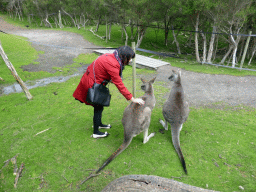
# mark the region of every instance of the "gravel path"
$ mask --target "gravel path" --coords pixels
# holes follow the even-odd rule
[[[256,108],[256,76],[239,77],[226,75],[213,75],[193,72],[182,70],[182,83],[189,102],[190,106],[210,106],[216,102],[223,102],[230,105],[235,106],[242,104]],[[31,65],[33,64],[21,67],[26,71],[47,71],[52,73],[56,72],[51,67],[59,67],[71,64],[73,59],[82,53],[90,53],[93,51],[89,49],[81,49],[85,47],[97,47],[89,42],[84,40],[82,36],[74,33],[50,30],[32,30],[15,27],[7,23],[0,18],[0,30],[4,31],[8,33],[26,37],[31,41],[34,48],[39,51],[44,51],[44,54],[40,54],[38,59],[39,65]],[[164,66],[157,69],[157,80],[168,82],[165,86],[171,88],[172,84],[168,80],[172,69],[176,67]],[[77,49],[63,48],[58,46],[69,47],[77,47]]]

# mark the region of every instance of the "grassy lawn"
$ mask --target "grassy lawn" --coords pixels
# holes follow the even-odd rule
[[[171,142],[171,134],[169,130],[162,134],[158,132],[162,127],[158,121],[162,116],[161,108],[164,102],[163,95],[170,91],[162,86],[163,82],[157,81],[154,86],[157,104],[153,112],[149,132],[156,132],[155,136],[147,144],[143,144],[143,134],[135,137],[129,147],[104,169],[99,176],[93,178],[82,185],[78,185],[90,174],[92,169],[97,169],[121,144],[123,140],[123,129],[121,121],[123,112],[128,103],[118,91],[114,85],[110,85],[112,96],[112,105],[103,111],[103,122],[112,124],[113,128],[109,130],[110,137],[102,139],[94,139],[90,137],[92,133],[92,124],[93,108],[75,101],[72,95],[81,77],[74,77],[64,83],[53,83],[45,87],[41,87],[29,90],[34,97],[32,101],[28,101],[23,93],[12,94],[0,97],[0,165],[0,191],[34,191],[39,189],[43,191],[100,191],[110,182],[124,175],[135,174],[145,174],[171,178],[195,186],[222,191],[239,191],[239,186],[243,186],[245,190],[252,192],[256,190],[256,134],[255,130],[256,118],[256,113],[255,109],[243,106],[233,107],[227,106],[223,103],[216,103],[210,108],[190,108],[190,114],[188,120],[184,125],[180,138],[181,145],[187,166],[188,175],[186,176]],[[53,75],[54,76],[62,75],[61,71],[54,74],[43,72],[23,72],[20,66],[29,64],[35,61],[39,53],[34,50],[29,42],[25,43],[14,36],[6,36],[0,33],[1,42],[9,58],[24,81]],[[255,75],[248,72],[234,70],[196,64],[190,60],[183,63],[176,59],[170,58],[171,64],[193,71],[197,70],[203,73],[242,75]],[[19,180],[17,190],[13,186],[15,177],[13,174],[14,164],[10,163],[7,167],[2,168],[4,161],[11,158],[18,153],[17,162],[18,166],[24,163],[23,173]],[[96,44],[103,46],[119,46],[120,42],[105,44],[86,30],[64,29],[74,32],[80,33]],[[10,83],[14,82],[13,77],[0,58],[0,76]],[[124,82],[128,89],[132,91],[132,69],[129,65],[124,72]],[[74,60],[74,66],[81,61],[85,60],[89,62],[96,58],[95,54],[90,55],[81,55]],[[138,69],[137,73],[142,75],[150,73],[154,76],[156,72],[144,69]],[[141,80],[137,79],[137,96],[141,96],[143,92],[139,90]],[[51,129],[36,136],[37,133],[51,127]]]

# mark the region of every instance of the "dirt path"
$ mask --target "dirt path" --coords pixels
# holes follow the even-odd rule
[[[238,77],[226,75],[214,75],[198,73],[182,70],[182,81],[190,106],[209,106],[213,103],[222,101],[226,104],[234,106],[242,104],[256,108],[256,77],[254,76]],[[4,31],[8,33],[27,37],[31,41],[34,48],[39,51],[44,51],[44,54],[41,54],[38,59],[39,65],[32,65],[24,66],[22,70],[31,71],[39,71],[41,70],[53,73],[54,71],[51,67],[59,67],[71,64],[73,59],[82,53],[89,53],[93,50],[85,49],[80,49],[86,47],[96,47],[95,45],[83,39],[83,37],[77,34],[68,32],[48,30],[32,30],[15,27],[7,23],[0,18],[0,30]],[[157,69],[157,80],[168,82],[166,86],[170,88],[172,84],[167,81],[171,71],[175,67],[167,66]],[[68,47],[76,47],[79,49],[63,48],[59,46]],[[42,43],[46,45],[38,45]]]

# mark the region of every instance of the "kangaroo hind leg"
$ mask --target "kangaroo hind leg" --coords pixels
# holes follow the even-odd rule
[[[144,144],[148,142],[150,138],[154,137],[155,135],[155,133],[150,133],[152,134],[148,135],[148,130],[147,128],[144,132],[144,138],[143,142]]]
[[[144,144],[148,142],[150,138],[154,136],[156,134],[154,133],[150,133],[152,134],[148,135],[148,130],[150,125],[151,117],[151,109],[148,107],[146,107],[143,112],[143,114],[144,118],[142,123],[141,124],[142,129],[144,132],[144,138],[143,142]]]

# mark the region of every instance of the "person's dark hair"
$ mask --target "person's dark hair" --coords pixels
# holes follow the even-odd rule
[[[117,47],[118,55],[120,58],[123,64],[126,59],[129,60],[130,60],[130,59],[135,57],[135,53],[132,49],[131,47],[127,46],[122,46],[118,48]]]

